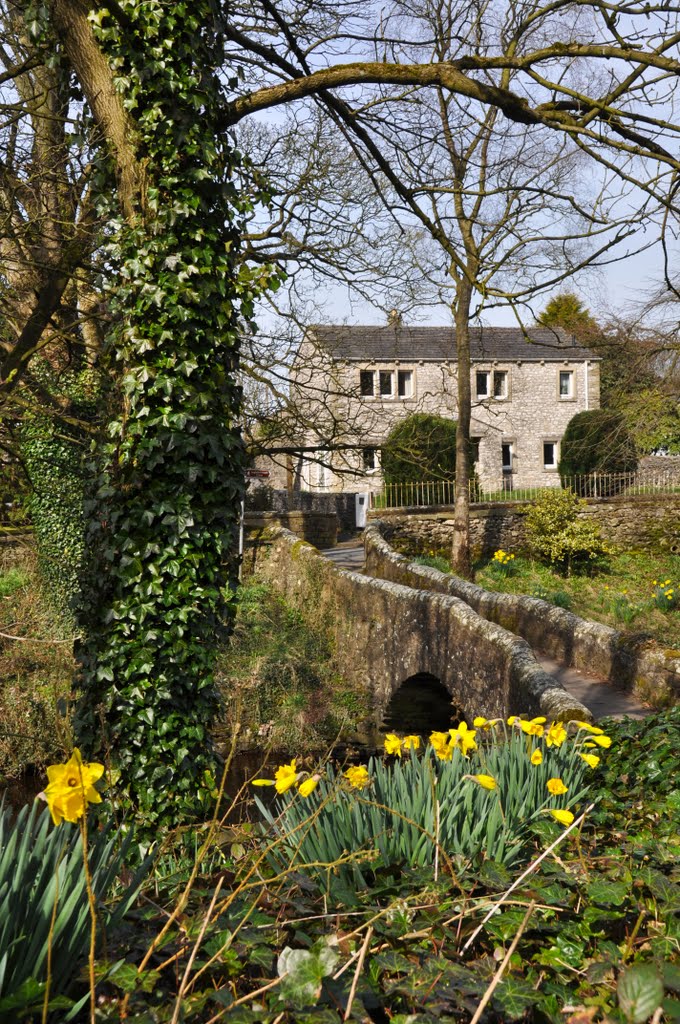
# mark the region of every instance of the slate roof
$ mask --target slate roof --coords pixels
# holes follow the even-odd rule
[[[319,346],[336,360],[393,362],[397,361],[441,361],[455,359],[455,329],[446,327],[370,326],[332,326],[323,325],[313,327],[310,332]],[[471,354],[474,361],[542,361],[553,361],[599,359],[597,355],[577,343],[572,335],[559,328],[529,328],[524,332],[514,327],[471,327]]]

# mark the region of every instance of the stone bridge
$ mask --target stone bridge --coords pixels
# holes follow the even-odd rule
[[[439,679],[456,705],[468,719],[479,714],[489,717],[513,714],[544,715],[548,720],[593,719],[590,712],[537,663],[529,643],[495,623],[485,620],[460,598],[340,569],[285,529],[274,527],[257,557],[258,570],[302,612],[314,609],[315,614],[327,616],[335,632],[336,659],[339,672],[370,689],[376,721],[380,722],[391,698],[404,682],[423,673]]]

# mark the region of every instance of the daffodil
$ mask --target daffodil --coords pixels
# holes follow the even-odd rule
[[[580,721],[575,721],[574,723],[578,729],[586,731],[594,735],[602,735],[604,731],[601,728],[594,726],[589,723]]]
[[[351,767],[344,772],[344,776],[353,788],[362,789],[369,784],[369,774],[365,765],[358,765]]]
[[[319,775],[314,775],[300,783],[298,790],[301,796],[306,798],[311,794],[318,784],[319,780]]]
[[[560,795],[567,792],[568,788],[560,778],[550,778],[546,784],[549,792],[553,795]]]
[[[256,779],[252,781],[252,785],[260,787],[271,786],[276,785],[275,780],[265,779]]]
[[[421,744],[421,739],[419,735],[410,734],[405,736],[403,740],[403,748],[406,750],[411,750],[409,749],[418,750]]]
[[[592,735],[592,742],[596,744],[601,747],[606,749],[610,747],[612,743],[611,737],[604,735]]]
[[[453,745],[449,734],[440,732],[434,732],[430,735],[429,740],[433,748],[438,759],[443,760],[452,760]]]
[[[456,729],[449,730],[452,746],[459,748],[465,757],[469,757],[469,751],[478,748],[475,740],[476,730],[471,730],[463,720]]]
[[[544,732],[544,725],[546,721],[546,717],[537,717],[530,720],[526,720],[520,719],[519,723],[523,732],[528,735],[533,735],[538,737],[542,737]]]
[[[282,794],[286,792],[296,784],[297,778],[296,760],[294,758],[289,764],[280,766],[275,773],[275,786],[277,793]]]
[[[574,817],[573,813],[567,810],[555,809],[549,809],[549,812],[555,820],[566,827],[572,824]]]
[[[473,725],[476,729],[480,729],[484,731],[489,731],[497,724],[503,720],[499,718],[489,720],[482,716],[474,717]]]
[[[531,764],[535,766],[540,765],[543,761],[543,754],[540,748],[536,748],[531,755],[530,760]]]
[[[101,803],[101,796],[94,786],[104,773],[104,766],[97,763],[83,763],[79,748],[74,748],[72,755],[66,765],[51,765],[46,769],[49,783],[42,795],[47,802],[54,824],[59,825],[63,819],[74,824],[84,813],[88,803]]]
[[[601,760],[599,756],[592,754],[588,754],[580,753],[579,756],[593,769],[597,767]]]
[[[497,781],[491,776],[484,774],[469,775],[467,777],[477,782],[479,785],[488,790],[493,790],[497,789]]]
[[[402,751],[402,740],[396,734],[390,733],[385,736],[384,747],[385,753],[401,757]]]
[[[556,747],[560,747],[567,738],[567,731],[562,722],[553,722],[545,735],[545,742],[548,747],[555,745]]]

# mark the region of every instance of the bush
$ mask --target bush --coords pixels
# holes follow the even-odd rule
[[[555,489],[545,491],[528,509],[525,520],[527,536],[532,551],[539,559],[568,573],[573,570],[591,567],[601,558],[611,553],[596,524],[579,517],[579,513],[587,504],[570,490]]]
[[[453,481],[455,477],[456,445],[456,422],[437,415],[418,413],[401,420],[390,432],[381,451],[381,463],[385,482],[389,484],[440,481]]]
[[[636,471],[637,465],[637,455],[634,443],[629,434],[623,417],[609,410],[597,409],[576,414],[569,422],[561,443],[561,456],[558,468],[563,486],[574,485],[581,497],[596,492],[600,495],[618,493],[625,484],[625,475]],[[603,481],[572,479],[595,473],[600,474],[612,474],[614,479]]]

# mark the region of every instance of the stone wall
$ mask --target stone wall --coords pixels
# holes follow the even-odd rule
[[[465,602],[453,596],[437,594],[341,570],[284,529],[271,530],[269,546],[258,563],[258,570],[301,611],[312,606],[319,614],[329,613],[335,625],[335,646],[338,671],[346,678],[358,681],[370,690],[378,722],[393,694],[405,680],[420,673],[429,673],[439,679],[468,718],[480,713],[488,717],[512,713],[543,714],[550,719],[591,719],[589,711],[538,665],[528,643],[499,626],[480,618]]]
[[[321,549],[334,547],[337,543],[338,519],[336,513],[298,511],[283,512],[246,512],[244,523],[244,538],[247,545],[255,544],[271,527],[280,526],[291,531],[298,539],[303,540]]]
[[[285,489],[276,489],[262,484],[248,489],[246,496],[246,513],[255,512],[270,512],[283,513],[298,512],[332,514],[337,516],[339,530],[344,533],[354,534],[356,530],[355,503],[357,490],[338,493],[320,493],[304,491],[289,491]]]
[[[620,496],[603,499],[588,499],[581,516],[596,521],[606,538],[621,547],[680,552],[680,495],[659,494],[648,496]],[[524,523],[527,503],[506,502],[478,504],[472,507],[470,514],[471,541],[476,557],[489,557],[499,548],[519,553],[526,549],[527,545]],[[375,511],[368,514],[373,521],[380,520],[388,526],[393,537],[411,539],[418,551],[451,547],[453,536],[453,511],[432,511],[401,509]]]
[[[376,577],[427,590],[452,595],[464,601],[481,616],[524,638],[534,650],[547,654],[566,666],[571,666],[601,677],[621,689],[633,691],[642,698],[658,704],[668,703],[680,697],[680,654],[676,651],[663,651],[643,638],[630,637],[602,624],[587,621],[570,612],[533,597],[491,592],[459,578],[412,562],[392,549],[387,540],[392,532],[391,524],[372,523],[365,532],[366,572]]]

